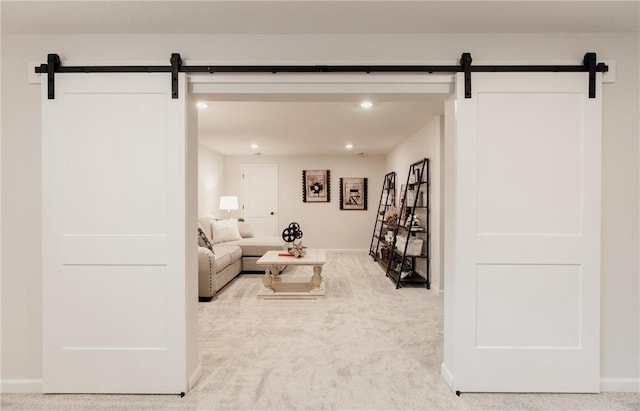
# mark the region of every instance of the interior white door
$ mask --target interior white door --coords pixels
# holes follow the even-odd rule
[[[596,98],[588,98],[588,78],[586,73],[473,73],[472,78],[472,99],[465,99],[463,75],[459,74],[456,81],[455,142],[446,146],[454,152],[446,158],[453,161],[452,188],[446,205],[453,208],[448,226],[453,227],[446,245],[452,247],[446,274],[445,311],[452,315],[445,326],[445,358],[443,373],[454,390],[465,392],[599,392],[599,372],[601,184],[601,74],[597,78]]]
[[[55,100],[47,100],[47,82],[43,81],[42,94],[43,227],[43,385],[46,393],[178,393],[187,390],[185,341],[186,327],[185,222],[185,98],[172,99],[170,76],[165,74],[56,74]],[[186,90],[183,73],[179,84],[180,90]]]
[[[242,183],[241,207],[244,219],[249,223],[257,234],[272,236],[276,235],[277,228],[278,192],[278,176],[277,165],[261,165],[245,165],[241,166]]]

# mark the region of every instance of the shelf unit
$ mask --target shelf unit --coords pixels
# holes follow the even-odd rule
[[[392,208],[395,208],[395,190],[396,172],[390,172],[385,175],[376,216],[370,247],[370,254],[383,268],[386,272],[388,264],[392,245],[385,240],[385,234],[389,226],[386,220],[388,211]]]
[[[386,275],[393,280],[397,288],[407,285],[425,285],[428,290],[430,286],[430,237],[429,206],[430,202],[429,193],[430,180],[429,169],[429,159],[425,158],[412,164],[409,168],[406,185],[401,189],[400,200],[400,207],[395,224],[388,226],[394,233],[390,255],[390,259],[386,266]]]

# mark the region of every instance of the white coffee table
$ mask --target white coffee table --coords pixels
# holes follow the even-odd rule
[[[265,274],[263,278],[264,287],[258,294],[259,297],[266,298],[275,298],[279,299],[288,298],[296,299],[307,298],[316,298],[325,296],[324,281],[321,274],[323,266],[326,261],[325,251],[307,250],[306,256],[298,258],[289,256],[279,256],[283,251],[272,250],[265,253],[261,258],[257,260],[256,265],[265,266]],[[309,281],[300,281],[297,279],[283,278],[278,274],[284,266],[313,266],[313,275]]]

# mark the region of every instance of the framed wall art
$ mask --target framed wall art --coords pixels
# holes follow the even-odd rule
[[[340,178],[340,210],[367,210],[367,178]]]
[[[303,170],[303,175],[302,179],[303,183],[303,202],[330,202],[330,170]]]

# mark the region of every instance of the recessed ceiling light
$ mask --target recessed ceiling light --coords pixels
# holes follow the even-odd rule
[[[351,149],[353,148],[353,144],[349,144],[351,143],[345,145],[346,150],[347,149]]]
[[[208,108],[208,104],[205,102],[199,101],[201,102],[197,102],[197,108],[201,109],[205,109]]]
[[[258,148],[258,145],[254,143],[250,145],[250,147],[255,150],[256,149]]]
[[[370,101],[364,101],[360,103],[360,107],[364,109],[368,109],[372,107],[373,107],[373,103]]]

